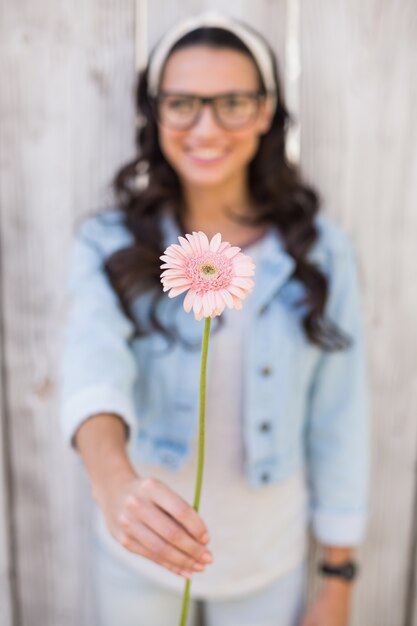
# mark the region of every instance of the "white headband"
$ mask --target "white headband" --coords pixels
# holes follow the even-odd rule
[[[148,79],[148,91],[151,96],[157,95],[162,68],[174,44],[186,34],[200,27],[218,27],[234,33],[249,49],[256,62],[266,88],[272,99],[274,110],[276,105],[276,85],[273,70],[273,65],[270,53],[263,40],[255,33],[247,29],[244,25],[221,13],[214,11],[208,11],[194,17],[188,18],[180,22],[167,32],[157,44],[149,60]]]

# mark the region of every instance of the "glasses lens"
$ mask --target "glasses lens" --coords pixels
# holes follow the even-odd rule
[[[220,122],[227,128],[239,128],[244,126],[251,122],[256,115],[258,108],[259,101],[257,95],[235,94],[230,94],[230,95],[217,98],[216,101],[216,112]]]
[[[199,106],[199,101],[195,98],[186,96],[168,95],[163,95],[158,98],[158,113],[161,123],[176,128],[186,128],[193,124],[198,114]]]

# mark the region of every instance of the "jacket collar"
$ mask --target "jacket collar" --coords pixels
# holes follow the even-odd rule
[[[264,309],[274,297],[290,277],[294,270],[296,265],[295,260],[286,252],[281,236],[275,228],[271,227],[267,230],[255,272],[254,280],[255,284],[252,294],[249,296],[252,300],[252,305],[257,313],[262,313]]]

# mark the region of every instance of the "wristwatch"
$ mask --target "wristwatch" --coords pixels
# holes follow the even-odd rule
[[[330,564],[322,561],[319,566],[319,572],[326,576],[334,576],[339,577],[345,580],[350,581],[356,577],[358,572],[358,568],[357,564],[353,561],[347,561],[339,565]]]

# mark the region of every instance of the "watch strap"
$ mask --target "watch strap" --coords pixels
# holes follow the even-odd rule
[[[350,581],[356,577],[358,573],[358,567],[356,561],[350,560],[343,563],[337,565],[328,563],[324,561],[319,564],[319,572],[326,576],[334,576]]]

